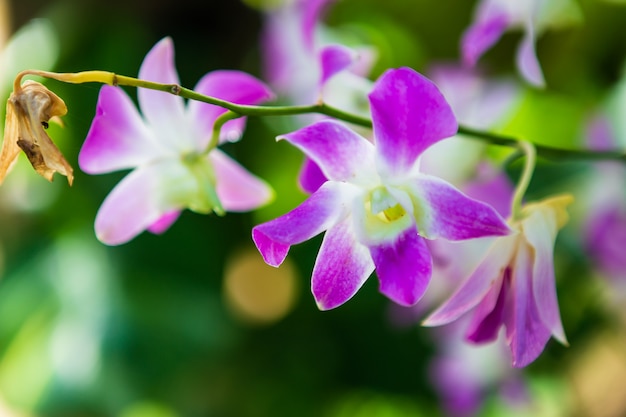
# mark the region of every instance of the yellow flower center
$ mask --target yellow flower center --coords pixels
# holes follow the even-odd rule
[[[379,187],[371,191],[367,209],[384,223],[390,223],[402,218],[406,215],[406,211],[387,190],[385,187]]]

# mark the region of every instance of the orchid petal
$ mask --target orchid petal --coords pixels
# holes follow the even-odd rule
[[[221,70],[208,73],[199,81],[194,90],[198,93],[234,103],[244,105],[255,105],[271,99],[275,96],[266,85],[256,78],[244,72],[236,71]],[[225,113],[226,109],[218,106],[198,101],[189,101],[188,106],[188,114],[190,122],[196,128],[197,136],[201,142],[197,144],[197,149],[203,149],[211,138],[214,122],[219,115]],[[233,141],[241,136],[245,127],[245,119],[244,117],[227,122],[222,128],[220,138],[222,142],[226,140]]]
[[[314,193],[322,184],[328,180],[323,173],[317,164],[310,159],[311,158],[306,157],[298,175],[298,182],[303,191],[309,194]]]
[[[284,139],[300,149],[317,164],[325,176],[329,179],[335,181],[349,182],[354,184],[367,185],[375,181],[374,162],[375,149],[371,143],[339,122],[329,120],[325,120],[308,126],[297,131],[277,137],[280,139]]]
[[[153,137],[151,133],[146,127],[134,104],[125,92],[119,88],[104,85],[100,91],[96,108],[96,114],[78,157],[80,168],[90,174],[106,173],[122,169],[130,168],[144,164],[158,156],[163,151]]]
[[[320,86],[322,86],[332,77],[336,74],[348,68],[357,60],[358,56],[355,51],[342,45],[328,45],[319,52],[321,65],[321,75]]]
[[[495,13],[490,16],[481,18],[467,29],[462,36],[461,45],[461,50],[464,64],[471,67],[475,66],[480,57],[498,41],[509,25],[509,17],[504,13]]]
[[[488,292],[477,306],[472,314],[472,318],[466,333],[466,339],[471,342],[477,344],[491,342],[497,339],[500,328],[504,323],[506,307],[507,297],[510,292],[510,269],[506,268],[501,274],[501,277],[494,282]]]
[[[517,67],[522,75],[528,82],[537,87],[545,87],[545,81],[543,73],[536,54],[535,43],[535,32],[533,24],[527,25],[525,34],[518,48],[516,58]]]
[[[454,114],[443,96],[432,82],[420,74],[409,68],[387,70],[376,82],[373,90],[369,95],[375,140],[381,165],[379,171],[394,175],[410,171],[421,153],[433,144],[456,133],[458,128]]]
[[[216,191],[219,199],[223,207],[226,211],[234,212],[247,211],[255,209],[269,202],[273,197],[273,191],[266,182],[253,175],[231,158],[216,148],[209,154],[215,174],[216,182]]]
[[[519,236],[507,236],[496,241],[489,250],[485,258],[476,269],[445,303],[429,316],[422,324],[426,326],[437,326],[449,323],[457,319],[480,303],[493,286],[501,286],[500,282],[505,269],[510,261],[517,244],[515,243]]]
[[[310,104],[315,98],[316,84],[319,80],[319,71],[313,50],[313,45],[306,46],[306,36],[303,32],[301,10],[294,2],[269,13],[262,35],[262,45],[264,58],[264,76],[278,93],[287,97],[296,104]]]
[[[175,211],[169,212],[160,217],[160,218],[146,229],[153,234],[161,234],[168,230],[176,221],[179,217],[181,213],[180,209]]]
[[[542,322],[561,343],[568,345],[564,332],[560,315],[556,291],[553,255],[553,248],[558,229],[556,214],[548,207],[538,206],[542,208],[534,210],[523,222],[523,231],[528,242],[534,249],[533,280],[533,296]],[[564,205],[570,202],[564,200]],[[563,206],[557,209],[564,210]]]
[[[185,125],[184,104],[183,99],[179,96],[149,89],[142,88],[138,90],[138,99],[142,113],[152,128],[159,136],[159,140],[164,144],[178,150],[193,150],[193,141],[189,135],[181,132]],[[145,57],[139,72],[140,79],[161,83],[179,85],[179,79],[174,64],[174,49],[172,39],[167,37],[156,44]]]
[[[395,240],[371,247],[370,251],[380,283],[380,292],[384,294],[399,305],[411,306],[418,302],[426,291],[432,272],[432,259],[425,240],[418,235],[414,227],[410,227],[398,236]]]
[[[430,239],[441,237],[445,239],[454,241],[486,236],[507,235],[511,231],[503,219],[490,205],[470,198],[448,183],[436,177],[424,175],[419,175],[406,185],[411,190],[418,229],[421,235]]]
[[[96,234],[99,240],[108,245],[117,245],[127,242],[157,222],[166,214],[183,208],[182,202],[187,200],[186,195],[196,192],[197,185],[187,169],[179,163],[171,161],[165,161],[157,164],[144,166],[136,169],[129,174],[115,187],[107,197],[100,208],[96,217],[95,226]]]
[[[318,306],[321,310],[327,310],[338,307],[350,299],[360,288],[373,271],[374,266],[367,247],[358,242],[352,230],[352,219],[348,217],[328,230],[325,235],[312,273],[312,292]]]
[[[512,294],[511,311],[505,320],[507,339],[512,353],[512,365],[519,368],[524,367],[536,359],[543,350],[550,337],[550,330],[543,324],[532,293],[533,267],[531,249],[527,244],[519,244],[512,272]]]
[[[301,14],[301,22],[302,34],[304,42],[304,47],[311,51],[314,46],[315,29],[326,7],[336,0],[305,0],[307,1],[297,0],[297,6],[302,7]]]
[[[334,182],[327,182],[299,206],[287,214],[253,228],[252,235],[255,244],[267,264],[277,267],[283,262],[291,245],[303,242],[330,228],[347,215],[345,202],[353,196],[354,191],[347,185]]]

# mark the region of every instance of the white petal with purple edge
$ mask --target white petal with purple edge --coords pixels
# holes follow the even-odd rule
[[[502,217],[489,205],[480,201],[469,198],[453,186],[436,177],[421,174],[408,181],[406,185],[413,200],[416,222],[421,235],[430,239],[441,238],[453,241],[481,237],[506,235],[511,231]]]
[[[312,291],[318,306],[322,310],[327,310],[340,306],[351,298],[360,288],[373,271],[374,266],[367,247],[358,243],[352,229],[352,219],[348,217],[328,230],[325,235],[312,273]]]
[[[491,247],[483,260],[473,273],[467,278],[448,300],[434,312],[430,316],[426,318],[422,324],[426,326],[437,326],[449,323],[457,319],[480,303],[495,282],[501,279],[504,270],[510,262],[517,245],[518,236],[508,236],[497,239]]]
[[[376,267],[376,272],[380,282],[380,292],[398,304],[405,306],[412,306],[420,300],[426,290],[432,274],[432,259],[425,240],[418,235],[415,227],[410,227],[400,234],[392,241],[386,242],[376,246],[370,247],[370,253]]]
[[[378,159],[378,169],[381,175],[391,177],[410,172],[413,168],[422,152],[433,144],[456,133],[458,126],[452,110],[434,83],[410,68],[389,69],[376,81],[373,91],[369,94],[372,116],[373,127]]]
[[[256,78],[244,72],[238,71],[221,70],[209,72],[201,79],[193,90],[201,94],[232,102],[236,104],[249,105],[258,104],[272,99],[274,95],[266,85]],[[210,139],[215,119],[227,110],[221,107],[198,101],[190,101],[187,108],[189,121],[196,130],[197,138],[201,141],[197,145],[197,149],[203,149]],[[240,138],[245,126],[245,118],[240,118],[226,123],[221,130],[221,141],[232,141]]]
[[[272,266],[279,266],[284,260],[291,245],[303,242],[321,233],[336,224],[348,215],[347,207],[350,201],[359,190],[349,185],[335,182],[326,182],[322,187],[296,208],[288,213],[275,219],[252,228],[252,235],[254,242],[266,263]]]
[[[556,291],[553,252],[553,248],[557,232],[556,220],[553,213],[545,207],[534,211],[523,222],[523,231],[528,242],[534,249],[534,255],[532,291],[537,308],[543,322],[550,330],[553,336],[562,343],[568,345],[564,332],[560,315]]]
[[[339,122],[329,120],[325,120],[308,126],[297,131],[280,136],[276,139],[284,139],[300,149],[317,164],[327,178],[334,181],[339,181],[366,186],[376,185],[379,181],[375,169],[375,148],[370,142]]]
[[[273,197],[273,192],[267,183],[252,174],[234,160],[216,148],[209,155],[215,173],[216,183],[216,191],[219,199],[224,209],[231,212],[249,211],[268,203]]]
[[[187,127],[183,99],[179,96],[164,92],[141,88],[138,91],[138,99],[141,110],[149,125],[158,137],[161,143],[171,149],[181,151],[189,151],[194,150],[194,141]],[[145,57],[139,72],[139,78],[145,80],[167,84],[179,84],[179,79],[174,64],[174,49],[172,39],[167,37],[156,44]]]
[[[97,214],[95,224],[96,236],[104,243],[110,245],[119,245],[130,240],[162,218],[166,214],[183,208],[186,201],[197,193],[197,181],[183,165],[173,161],[165,161],[157,164],[141,167],[128,174],[111,192],[104,201]]]
[[[81,149],[78,159],[81,170],[90,174],[105,173],[123,169],[136,167],[167,153],[167,150],[158,143],[152,133],[145,125],[134,104],[125,92],[120,88],[108,86],[103,86],[99,93],[95,116],[89,131]]]

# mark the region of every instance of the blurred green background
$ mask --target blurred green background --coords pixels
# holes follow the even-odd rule
[[[77,170],[73,188],[58,176],[51,185],[34,173],[23,157],[0,190],[0,416],[170,417],[185,416],[281,417],[440,416],[445,414],[428,375],[435,348],[433,330],[395,322],[389,302],[377,292],[376,280],[372,277],[354,299],[334,311],[318,312],[309,290],[309,279],[320,237],[291,249],[289,263],[277,270],[264,266],[250,239],[250,227],[291,209],[305,198],[295,184],[302,155],[284,143],[275,144],[273,138],[284,131],[279,121],[250,120],[242,142],[225,148],[245,166],[270,182],[278,194],[275,203],[255,213],[203,216],[186,211],[170,230],[160,237],[145,233],[121,247],[105,247],[94,238],[93,219],[102,200],[125,173],[89,177]],[[53,33],[17,51],[17,59],[61,72],[99,69],[135,76],[147,51],[164,36],[173,37],[180,82],[189,88],[210,69],[237,68],[261,76],[259,37],[264,14],[239,0],[8,0],[2,29],[8,36],[44,17]],[[569,349],[550,341],[544,354],[523,373],[532,399],[530,406],[513,408],[496,395],[496,387],[487,388],[481,415],[626,416],[626,393],[621,382],[626,376],[625,305],[609,297],[606,285],[582,255],[576,220],[562,233],[557,250],[558,290]],[[550,88],[544,91],[525,89],[522,108],[505,129],[540,142],[563,146],[578,145],[585,118],[619,80],[626,51],[626,8],[619,4],[589,0],[580,2],[584,21],[579,25],[549,32],[539,40],[538,52]],[[380,51],[373,78],[388,67],[406,65],[424,72],[434,62],[458,60],[458,39],[470,21],[475,3],[455,0],[341,0],[326,16],[327,25],[354,33]],[[51,126],[50,133],[73,166],[94,114],[99,85],[66,85],[50,80],[46,85],[64,99],[69,109],[64,128]],[[588,166],[570,163],[558,165],[541,164],[530,193],[538,198],[571,186]],[[513,52],[521,34],[509,33],[485,57],[495,74],[515,76]],[[10,94],[5,84],[3,99]],[[9,81],[15,74],[2,74]]]

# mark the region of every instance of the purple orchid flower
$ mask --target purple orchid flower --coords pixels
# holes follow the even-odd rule
[[[534,361],[543,350],[551,335],[562,343],[567,344],[561,321],[556,294],[553,259],[553,248],[557,232],[567,222],[568,216],[565,207],[573,201],[571,196],[566,195],[551,198],[538,203],[526,205],[523,209],[524,218],[512,226],[519,233],[499,238],[494,243],[481,263],[468,278],[446,302],[425,320],[424,326],[436,326],[450,323],[475,308],[466,338],[473,343],[482,343],[496,340],[501,325],[506,328],[506,339],[512,354],[512,364],[516,367],[523,367]]]
[[[465,32],[462,38],[461,45],[462,54],[464,63],[469,66],[474,66],[481,56],[497,42],[505,31],[515,28],[523,28],[524,36],[517,50],[516,61],[519,72],[530,84],[540,87],[545,86],[544,76],[536,54],[535,45],[537,37],[548,27],[561,25],[579,19],[579,12],[577,6],[570,0],[482,0],[477,7],[473,23]]]
[[[510,232],[504,221],[489,205],[471,199],[443,180],[420,173],[418,169],[419,157],[429,146],[456,133],[458,127],[451,109],[433,83],[410,68],[387,70],[378,80],[369,96],[373,122],[374,144],[338,122],[322,121],[278,138],[286,140],[302,150],[318,165],[328,180],[300,206],[278,218],[253,228],[253,240],[267,264],[278,267],[285,258],[291,245],[303,242],[322,232],[326,232],[312,274],[312,292],[320,309],[330,309],[341,305],[353,296],[376,268],[382,293],[398,304],[413,305],[423,296],[431,276],[432,260],[424,239],[444,238],[450,240],[461,240],[490,235],[504,235]]]
[[[201,214],[223,209],[227,211],[248,211],[266,203],[272,198],[272,191],[266,183],[251,174],[224,153],[217,149],[206,152],[212,133],[213,123],[226,109],[193,100],[186,105],[181,97],[146,89],[138,90],[138,98],[143,117],[139,113],[129,97],[119,87],[104,86],[99,93],[96,114],[79,156],[81,170],[93,174],[107,173],[123,169],[134,168],[112,191],[104,201],[96,217],[95,228],[98,239],[107,244],[114,245],[127,242],[146,229],[155,233],[162,233],[176,220],[181,210],[188,208]],[[273,95],[264,84],[248,74],[236,71],[216,71],[206,74],[194,88],[199,93],[242,104],[254,104],[270,99]],[[146,55],[138,76],[149,81],[175,84],[179,83],[173,60],[174,48],[170,38],[164,38]],[[227,122],[223,127],[221,140],[238,140],[244,128],[246,120],[238,119]]]

